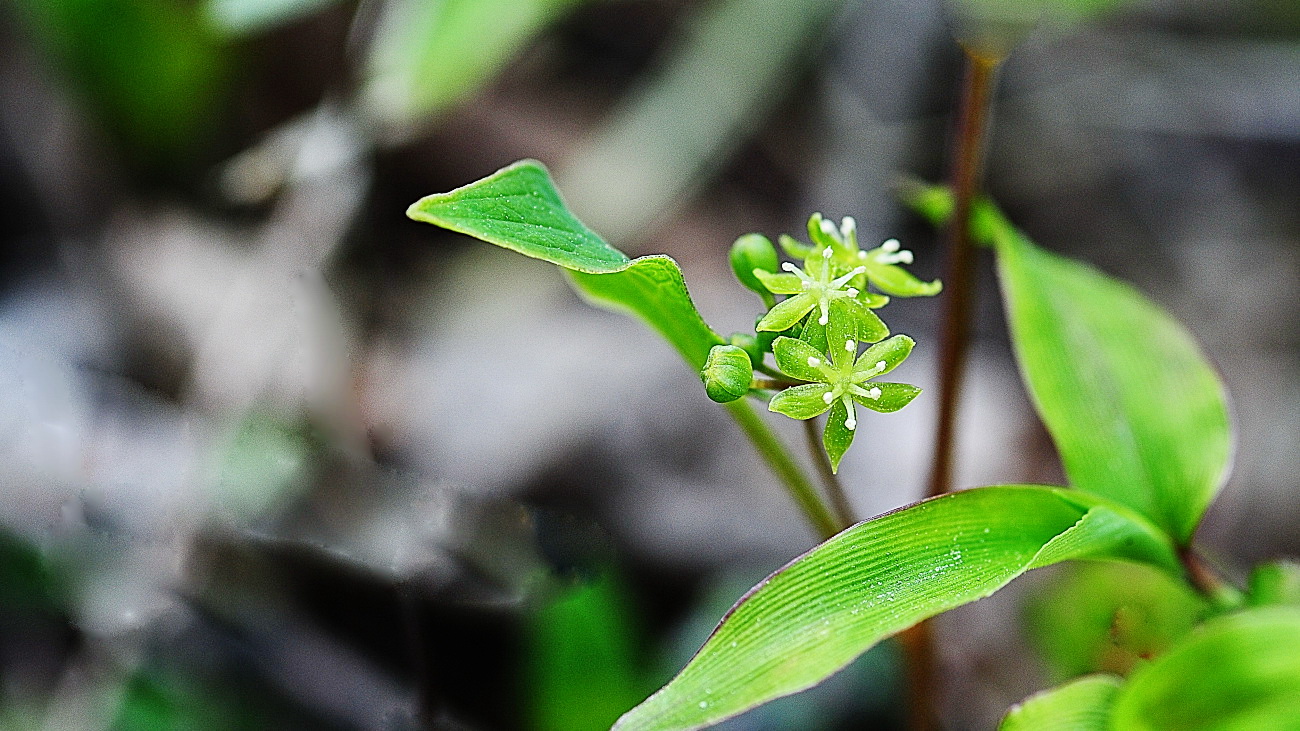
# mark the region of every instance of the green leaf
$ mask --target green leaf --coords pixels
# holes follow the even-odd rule
[[[251,34],[263,31],[298,20],[337,2],[339,0],[207,0],[205,10],[209,20],[218,30],[233,36]]]
[[[523,160],[506,167],[484,178],[449,192],[426,196],[409,207],[406,214],[414,220],[430,223],[486,241],[572,270],[589,273],[610,273],[627,269],[629,258],[608,244],[569,212],[545,167],[535,160]]]
[[[570,279],[578,291],[594,303],[633,314],[642,319],[674,347],[694,370],[702,368],[709,351],[714,345],[726,343],[703,320],[690,297],[680,269],[675,261],[663,254],[636,258],[623,270],[606,274],[586,274],[574,271],[570,272]]]
[[[678,265],[669,256],[645,256],[632,261],[591,231],[567,210],[546,169],[537,161],[523,160],[451,192],[427,196],[411,206],[406,214],[414,220],[432,223],[569,269],[574,287],[593,302],[639,316],[673,345],[694,370],[701,369],[712,346],[725,343],[702,319],[691,300]]]
[[[1028,601],[1025,615],[1028,635],[1049,666],[1053,678],[1060,680],[1094,672],[1126,674],[1149,658],[1161,654],[1191,631],[1210,611],[1209,603],[1190,588],[1187,582],[1138,564],[1084,563],[1067,567]]]
[[[1111,707],[1122,683],[1120,679],[1110,675],[1091,675],[1034,695],[1012,708],[999,726],[999,731],[1110,731]]]
[[[1175,320],[1133,288],[1076,261],[1047,252],[1008,226],[1000,229],[996,239],[998,271],[1018,360],[1030,394],[1062,457],[1072,485],[1121,502],[1148,516],[1181,542],[1186,542],[1226,477],[1232,442],[1224,387],[1190,335]]]
[[[1136,670],[1115,700],[1113,726],[1116,731],[1140,731],[1161,729],[1235,731],[1282,731],[1300,729],[1300,615],[1300,609],[1289,607],[1269,607],[1238,612],[1211,620],[1189,638],[1149,664]]]
[[[1250,577],[1247,601],[1251,606],[1288,605],[1300,607],[1300,563],[1290,560],[1280,560],[1259,565],[1255,568]]]
[[[1147,561],[1177,573],[1178,565],[1169,538],[1141,517],[1102,498],[1071,490],[1032,486],[1003,486],[974,489],[928,500],[851,527],[780,569],[741,599],[679,676],[615,724],[622,731],[702,728],[776,698],[814,686],[879,641],[933,615],[989,595],[1029,569],[1075,558],[1105,558]]]
[[[635,701],[644,686],[637,678],[629,600],[620,583],[607,575],[589,583],[575,586],[529,616],[527,624],[531,728],[541,731],[575,731],[608,729],[628,703]]]
[[[387,5],[378,25],[367,63],[363,96],[371,113],[383,121],[399,125],[409,124],[458,104],[492,78],[534,36],[586,0],[411,0]]]

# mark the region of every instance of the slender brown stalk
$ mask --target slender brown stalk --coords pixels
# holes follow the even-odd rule
[[[951,185],[954,192],[954,210],[947,230],[948,256],[944,280],[943,336],[940,343],[939,370],[939,412],[928,495],[935,496],[951,491],[953,484],[953,455],[955,450],[957,410],[973,316],[975,259],[969,234],[972,203],[978,195],[996,72],[1002,60],[963,47],[966,63],[952,159]],[[899,638],[904,652],[909,693],[908,704],[908,728],[912,731],[933,731],[939,728],[933,628],[927,620],[904,632]]]
[[[830,502],[830,507],[843,528],[853,525],[857,520],[842,484],[833,470],[826,454],[822,447],[816,419],[808,419],[803,421],[806,440],[810,455],[816,467]]]
[[[951,179],[954,196],[954,210],[947,230],[948,258],[944,280],[943,336],[940,342],[939,409],[934,456],[928,491],[931,497],[951,491],[957,409],[973,315],[974,287],[974,259],[969,233],[972,203],[978,192],[995,75],[1002,58],[989,57],[965,48],[966,67],[957,124]]]

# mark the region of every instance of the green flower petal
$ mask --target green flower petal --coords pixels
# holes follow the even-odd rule
[[[878,309],[888,304],[891,299],[886,295],[868,292],[863,292],[860,296],[860,298],[866,306],[872,309]]]
[[[824,397],[830,390],[830,386],[820,383],[813,383],[787,389],[776,394],[769,403],[769,410],[797,419],[808,419],[824,413],[830,406],[825,402]]]
[[[824,371],[826,358],[823,352],[816,349],[803,341],[787,337],[780,337],[773,343],[773,354],[779,369],[789,377],[812,382],[826,382],[828,379]]]
[[[921,392],[920,388],[909,384],[893,383],[870,383],[863,386],[869,390],[880,395],[874,399],[854,395],[853,399],[858,403],[877,412],[886,413],[897,411],[907,405]]]
[[[756,269],[753,273],[768,291],[775,294],[792,295],[804,291],[801,281],[795,274],[783,273],[775,274]]]
[[[813,250],[812,246],[799,241],[788,235],[783,234],[778,237],[778,242],[781,248],[787,255],[793,259],[801,261],[805,259]]]
[[[853,370],[856,375],[870,371],[872,377],[886,374],[903,362],[910,354],[915,344],[910,337],[900,334],[890,338],[867,349],[858,359]],[[885,364],[883,369],[877,370],[876,365],[881,362]]]
[[[756,330],[779,332],[787,329],[796,323],[816,306],[816,301],[810,294],[802,293],[789,298],[775,305],[757,324]]]
[[[848,418],[848,410],[842,400],[836,400],[830,409],[823,435],[823,445],[827,453],[833,472],[837,472],[840,461],[852,442],[856,431],[848,428],[845,423]]]
[[[863,302],[857,299],[845,297],[832,301],[830,316],[832,321],[838,318],[846,323],[845,336],[861,342],[874,343],[888,337],[890,332],[886,324]]]
[[[881,263],[869,257],[863,264],[867,269],[868,280],[876,287],[887,294],[901,297],[932,296],[937,294],[943,289],[940,280],[924,282],[899,265]]]

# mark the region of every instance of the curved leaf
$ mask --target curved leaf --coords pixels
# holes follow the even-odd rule
[[[1284,731],[1300,729],[1300,613],[1300,609],[1292,607],[1269,607],[1233,613],[1207,622],[1200,631],[1149,664],[1135,671],[1115,700],[1112,727],[1118,731],[1137,731],[1173,729],[1186,730],[1244,731],[1262,729]]]
[[[1150,562],[1177,573],[1177,562],[1168,538],[1143,518],[1102,498],[1064,489],[1033,486],[1000,486],[974,489],[928,500],[853,526],[780,569],[739,601],[684,670],[663,688],[619,720],[616,730],[700,729],[768,701],[815,685],[881,640],[931,616],[991,594],[1029,569],[1072,558],[1115,558]]]
[[[669,256],[655,255],[632,260],[591,231],[567,209],[546,168],[535,160],[521,160],[478,181],[446,193],[427,196],[409,207],[406,215],[415,220],[430,223],[561,266],[571,272],[571,282],[578,291],[594,302],[637,315],[669,341],[695,370],[702,367],[712,346],[725,343],[702,319],[691,300],[678,265]]]
[[[996,228],[997,263],[1017,357],[1027,387],[1047,428],[1052,434],[1072,485],[1138,509],[1181,542],[1186,542],[1225,479],[1232,447],[1225,389],[1186,329],[1136,290],[1085,265],[1040,249],[1009,226]]]
[[[1110,731],[1111,708],[1122,683],[1121,679],[1111,675],[1099,674],[1084,677],[1034,695],[1012,708],[999,726],[999,731]]]

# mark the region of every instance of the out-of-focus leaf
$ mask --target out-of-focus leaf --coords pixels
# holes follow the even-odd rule
[[[1093,675],[1078,679],[1055,688],[1034,695],[1012,708],[999,726],[999,731],[1109,731],[1112,705],[1122,683],[1121,679],[1108,675]]]
[[[192,3],[169,0],[21,0],[18,4],[25,13],[40,45],[53,56],[71,84],[84,96],[108,129],[147,159],[173,159],[193,144],[210,128],[220,103],[226,64],[216,37]]]
[[[243,35],[257,33],[305,17],[322,8],[334,4],[339,0],[208,0],[205,9],[209,21],[219,30],[230,35]]]
[[[591,0],[400,0],[386,4],[386,12],[379,24],[368,61],[364,97],[374,116],[388,124],[405,125],[436,113],[462,100],[492,78],[533,36],[577,6]]]
[[[58,610],[63,593],[63,587],[57,573],[37,548],[5,532],[0,530],[0,609],[54,613]]]
[[[1092,495],[1063,489],[1031,486],[1004,486],[974,489],[925,501],[849,528],[776,572],[737,603],[687,666],[670,683],[619,720],[616,730],[697,729],[743,712],[768,701],[813,686],[881,640],[935,614],[989,595],[1029,569],[1075,558],[1115,558],[1150,562],[1178,572],[1171,542],[1159,530],[1129,510]]]
[[[1216,618],[1161,657],[1135,671],[1116,697],[1113,712],[1113,728],[1117,731],[1177,730],[1254,731],[1293,731],[1300,728],[1300,622],[1300,609],[1289,607],[1270,607],[1243,611]]]
[[[574,587],[529,617],[532,728],[542,731],[575,731],[608,729],[626,707],[637,700],[643,691],[637,677],[631,619],[628,615],[630,603],[618,583],[607,575],[592,582]]]
[[[1250,576],[1247,598],[1248,603],[1253,606],[1287,605],[1300,607],[1300,564],[1292,560],[1282,560],[1258,565]]]
[[[425,197],[408,208],[408,217],[457,231],[569,269],[575,288],[593,301],[640,316],[674,346],[695,371],[702,367],[712,346],[726,342],[706,325],[694,306],[677,263],[667,256],[649,256],[631,260],[596,235],[567,210],[543,165],[527,159],[507,167],[483,179],[450,192]]]
[[[1072,485],[1135,508],[1165,529],[1179,542],[1186,542],[1226,478],[1232,443],[1225,391],[1218,377],[1187,331],[1174,319],[1132,287],[1083,264],[1042,250],[1008,225],[996,229],[997,266],[1014,345],[1022,374],[1038,411],[1054,439]]]
[[[241,517],[256,517],[285,504],[298,494],[296,488],[303,486],[314,445],[300,429],[264,414],[253,412],[241,422],[226,447],[218,469],[217,500],[221,507]]]
[[[1054,677],[1064,679],[1092,672],[1127,673],[1137,664],[1160,654],[1188,633],[1210,611],[1207,603],[1184,582],[1142,565],[1110,563],[1083,563],[1066,567],[1053,583],[1035,595],[1027,606],[1026,617],[1030,637],[1048,662]]]

